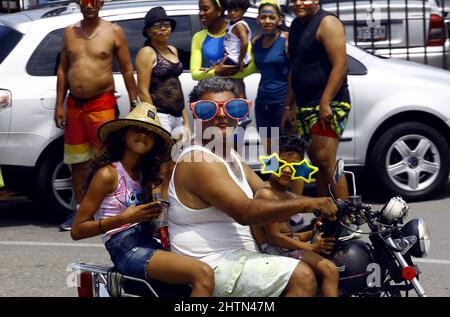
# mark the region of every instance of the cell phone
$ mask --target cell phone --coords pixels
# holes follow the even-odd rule
[[[170,202],[166,200],[162,199],[158,199],[157,201],[162,202],[160,203],[164,206],[162,207],[166,207],[166,208],[170,206]]]

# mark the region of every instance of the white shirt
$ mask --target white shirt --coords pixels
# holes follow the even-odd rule
[[[177,197],[174,181],[174,176],[178,162],[182,159],[185,154],[192,151],[202,151],[214,156],[226,166],[229,175],[249,198],[253,198],[253,193],[245,177],[245,173],[237,153],[232,151],[233,158],[238,162],[243,179],[239,181],[225,161],[221,158],[202,146],[195,145],[186,149],[180,156],[174,168],[169,185],[169,198],[170,206],[168,214],[169,230],[171,242],[171,250],[176,253],[187,255],[203,261],[213,267],[222,259],[237,250],[242,249],[258,252],[257,245],[254,239],[249,226],[243,226],[238,223],[225,212],[213,206],[203,209],[194,210],[182,204]]]
[[[243,25],[247,28],[248,34],[248,38],[249,44],[252,37],[251,31],[247,23],[243,20],[237,22],[232,25],[228,22],[227,30],[227,34],[224,40],[224,45],[225,51],[228,55],[227,57],[231,60],[236,64],[240,63],[239,62],[239,58],[241,46],[241,42],[239,38],[232,32],[235,27],[239,24]],[[251,62],[251,57],[248,51],[243,60],[243,64],[246,65]]]

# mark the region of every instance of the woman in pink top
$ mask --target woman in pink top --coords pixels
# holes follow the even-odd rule
[[[103,234],[103,240],[115,266],[121,273],[138,278],[176,284],[188,284],[192,286],[191,296],[210,296],[214,289],[214,273],[208,265],[195,259],[162,250],[162,246],[154,237],[149,221],[157,218],[161,211],[161,202],[151,200],[152,188],[160,183],[158,173],[161,162],[169,160],[173,142],[168,132],[161,128],[155,107],[148,103],[143,102],[128,114],[126,118],[110,121],[101,126],[98,131],[99,138],[103,143],[103,151],[96,162],[89,186],[73,221],[71,233],[73,239],[78,240]]]

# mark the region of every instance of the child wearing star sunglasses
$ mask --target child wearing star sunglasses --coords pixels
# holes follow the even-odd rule
[[[338,281],[339,277],[336,265],[319,254],[330,254],[334,244],[334,238],[323,238],[320,234],[314,243],[307,242],[313,237],[313,231],[298,233],[293,233],[288,224],[288,219],[284,222],[278,222],[263,226],[252,226],[252,231],[262,253],[281,255],[298,259],[309,265],[313,270],[317,277],[321,278],[321,285],[322,295],[328,297],[334,297],[338,295]],[[255,198],[259,198],[275,200],[287,200],[298,196],[288,191],[290,186],[301,172],[297,167],[303,159],[304,153],[307,143],[294,135],[289,136],[281,136],[279,142],[279,152],[277,156],[273,155],[275,161],[278,157],[278,162],[269,162],[277,165],[277,170],[272,173],[267,183],[267,187],[262,188],[256,192]],[[319,221],[316,225],[320,225]]]

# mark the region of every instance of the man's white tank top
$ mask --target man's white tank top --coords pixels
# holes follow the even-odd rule
[[[242,177],[242,181],[238,180],[227,163],[221,158],[202,146],[195,145],[185,149],[178,159],[173,171],[169,186],[169,198],[170,206],[168,214],[169,230],[171,242],[171,250],[175,252],[193,257],[208,263],[212,266],[228,254],[238,249],[243,249],[258,252],[256,243],[252,235],[250,227],[241,225],[223,211],[213,206],[203,209],[192,209],[182,204],[179,200],[176,193],[174,182],[174,177],[178,163],[182,159],[184,155],[192,151],[201,151],[214,156],[225,165],[229,175],[233,180],[249,198],[253,198],[253,193],[246,179],[244,171],[239,156],[233,149],[231,154],[236,162],[238,162]]]

